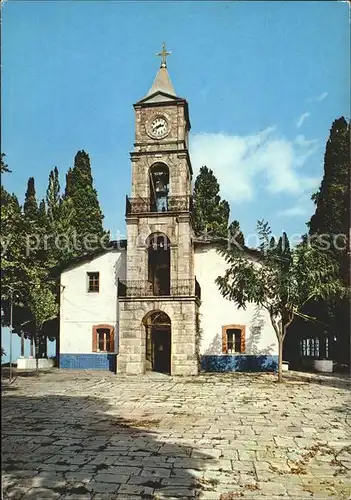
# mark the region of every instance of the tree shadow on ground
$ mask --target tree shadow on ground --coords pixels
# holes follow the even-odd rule
[[[37,376],[35,367],[34,369],[19,369],[19,370],[15,367],[13,367],[12,371],[12,375],[15,380],[18,377],[33,377]],[[2,379],[6,379],[10,378],[10,368],[7,366],[2,366],[1,369],[1,375]],[[42,368],[39,370],[40,374],[47,374],[52,372],[52,369],[42,369]]]
[[[329,373],[307,372],[290,371],[284,374],[284,379],[289,382],[294,383],[312,384],[329,386],[334,388],[343,389],[350,388],[350,377],[344,374]]]
[[[203,472],[210,461],[215,466],[216,459],[197,451],[196,447],[187,444],[181,445],[171,442],[171,438],[160,438],[159,420],[133,420],[133,414],[129,420],[118,417],[118,408],[109,406],[106,399],[89,396],[85,397],[53,395],[38,397],[19,395],[12,392],[5,392],[2,397],[2,435],[2,475],[3,498],[47,499],[56,498],[108,499],[121,498],[194,498],[199,496],[203,490],[213,491],[215,485],[203,478]]]

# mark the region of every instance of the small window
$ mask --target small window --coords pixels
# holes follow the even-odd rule
[[[222,353],[226,354],[230,354],[239,353],[241,354],[245,352],[245,326],[241,325],[229,325],[222,327]]]
[[[99,272],[89,272],[87,273],[88,279],[88,292],[93,292],[98,293],[99,291]]]
[[[93,327],[93,337],[92,342],[93,346],[92,348],[93,352],[114,352],[114,328],[109,325],[98,325]]]
[[[237,329],[228,329],[227,332],[227,347],[228,351],[233,352],[240,352],[241,350],[241,330]]]
[[[319,338],[306,338],[301,340],[300,345],[300,352],[302,357],[307,357],[318,358],[320,353],[320,349]],[[328,346],[326,344],[326,350],[328,350]]]
[[[105,352],[110,351],[110,330],[101,328],[97,330],[97,339],[98,351],[102,351]]]

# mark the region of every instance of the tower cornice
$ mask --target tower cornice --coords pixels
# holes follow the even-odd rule
[[[173,154],[180,158],[185,157],[186,157],[189,168],[189,170],[191,174],[191,176],[193,175],[193,171],[189,152],[187,149],[178,150],[170,149],[164,150],[162,150],[162,154]],[[154,156],[158,154],[160,154],[160,150],[156,149],[158,150],[148,151],[136,151],[130,152],[130,157],[132,161],[137,160],[143,157],[148,156]]]
[[[153,95],[139,101],[132,105],[136,111],[143,108],[162,108],[166,106],[168,107],[173,106],[184,106],[185,112],[185,117],[188,127],[189,132],[191,128],[189,113],[189,106],[187,100],[184,98],[169,96],[169,97],[173,98],[168,101],[148,102],[151,98],[158,94],[167,95],[160,92],[158,92]]]

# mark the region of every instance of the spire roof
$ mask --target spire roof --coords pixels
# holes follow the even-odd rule
[[[162,92],[172,96],[176,96],[176,94],[170,79],[167,69],[167,58],[172,52],[167,52],[165,43],[163,42],[162,51],[156,55],[161,57],[161,64],[153,83],[146,97],[148,97],[158,92]]]
[[[161,66],[158,71],[155,78],[153,83],[147,95],[147,97],[155,93],[160,91],[173,96],[176,96],[176,94],[170,79],[166,66],[161,64]]]

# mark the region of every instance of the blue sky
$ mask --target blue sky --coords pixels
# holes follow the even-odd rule
[[[194,170],[205,164],[212,168],[219,179],[222,194],[231,204],[231,219],[238,219],[246,235],[254,231],[257,219],[266,218],[277,235],[284,229],[290,235],[303,232],[313,209],[310,198],[321,180],[325,142],[334,119],[349,112],[348,4],[340,2],[191,2],[38,1],[18,2],[9,0],[2,7],[2,149],[13,172],[2,179],[6,188],[16,193],[22,202],[28,176],[35,176],[38,196],[44,196],[49,172],[55,165],[59,168],[62,184],[77,150],[85,149],[91,157],[94,180],[105,217],[105,225],[114,236],[125,231],[124,217],[125,195],[130,193],[130,168],[129,153],[133,148],[134,117],[132,104],[147,94],[160,62],[155,55],[164,40],[172,54],[168,60],[168,67],[175,90],[189,102],[192,127],[191,153]],[[15,338],[15,358],[18,354],[19,340]],[[7,334],[3,344],[8,349]]]
[[[105,225],[114,235],[125,230],[124,213],[125,195],[130,192],[130,170],[129,153],[133,148],[134,117],[132,104],[147,93],[160,63],[156,54],[164,40],[172,54],[168,59],[168,70],[177,93],[189,101],[192,126],[191,153],[195,173],[203,163],[213,169],[219,180],[222,194],[231,203],[231,217],[239,220],[246,235],[254,230],[257,218],[266,218],[276,234],[285,229],[289,234],[302,232],[314,208],[308,199],[321,180],[325,142],[333,119],[349,112],[348,77],[348,4],[340,2],[192,2],[37,1],[19,2],[8,0],[3,7],[2,63],[3,67],[3,122],[2,149],[13,172],[4,179],[5,186],[23,199],[27,178],[34,175],[39,196],[45,195],[49,170],[56,165],[59,169],[62,183],[77,150],[84,149],[90,154],[94,179],[105,218]]]

